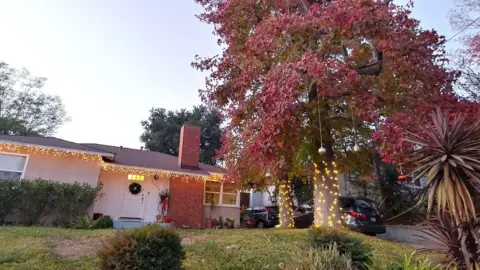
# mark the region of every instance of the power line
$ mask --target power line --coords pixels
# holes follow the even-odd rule
[[[478,17],[469,24],[462,29],[456,33],[445,42],[446,43],[450,41],[454,38],[459,34],[464,31],[469,27],[475,23],[480,20],[480,17]]]

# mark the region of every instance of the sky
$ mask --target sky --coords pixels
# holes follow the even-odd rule
[[[170,110],[189,109],[201,103],[197,90],[203,88],[205,75],[189,66],[196,54],[203,56],[216,55],[220,50],[212,33],[212,27],[202,23],[194,16],[203,10],[192,0],[40,0],[0,0],[0,59],[17,68],[27,67],[34,76],[46,77],[48,81],[44,89],[47,93],[60,96],[71,119],[56,132],[55,137],[81,143],[97,143],[136,148],[142,145],[139,138],[142,132],[141,121],[148,119],[150,109],[156,107]],[[421,21],[422,28],[434,29],[448,38],[454,34],[447,18],[448,12],[453,6],[453,0],[434,0],[416,0],[413,16]],[[405,4],[406,0],[398,0],[394,3]],[[455,43],[450,41],[449,46],[454,49]]]

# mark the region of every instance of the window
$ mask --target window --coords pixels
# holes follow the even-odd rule
[[[235,184],[224,183],[212,181],[206,181],[205,190],[205,204],[211,204],[212,202],[216,205],[224,205],[237,206],[238,198],[238,193]]]
[[[144,181],[144,175],[135,175],[129,174],[128,176],[128,180],[139,181]]]
[[[23,176],[24,171],[27,157],[21,155],[1,154],[0,152],[0,179],[5,180],[10,180],[19,181]]]

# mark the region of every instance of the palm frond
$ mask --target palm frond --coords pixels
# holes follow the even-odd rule
[[[456,221],[466,221],[476,217],[476,213],[472,197],[473,192],[480,192],[480,122],[467,123],[465,115],[457,114],[451,118],[449,113],[437,109],[431,116],[431,122],[418,127],[418,133],[410,133],[406,141],[417,147],[410,157],[409,162],[415,164],[416,168],[411,174],[414,181],[426,176],[427,182],[425,196],[428,196],[428,212],[430,213],[436,204],[436,212],[450,211]]]

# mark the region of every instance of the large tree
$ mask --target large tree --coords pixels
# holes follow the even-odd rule
[[[392,135],[397,131],[390,126],[382,128],[390,118],[397,119],[429,104],[446,101],[441,96],[451,93],[450,82],[455,78],[441,66],[445,59],[443,49],[444,39],[435,32],[422,30],[418,21],[411,18],[409,9],[397,6],[388,1],[362,0],[262,0],[195,0],[204,6],[205,10],[200,19],[215,26],[214,31],[223,50],[220,55],[209,58],[198,58],[194,64],[198,69],[212,71],[202,95],[216,104],[230,120],[224,132],[224,143],[221,153],[225,158],[230,177],[249,182],[253,172],[258,176],[270,170],[284,184],[290,180],[289,173],[301,164],[314,164],[315,225],[335,225],[339,223],[339,209],[337,204],[338,186],[335,164],[340,167],[359,159],[359,152],[353,153],[353,145],[358,139],[358,131],[362,131],[363,147],[377,149],[370,139],[373,132],[382,131],[376,138],[385,143],[396,145]],[[415,118],[405,118],[404,122],[394,122],[399,126],[411,125]],[[326,150],[326,155],[319,155],[317,150],[323,146]],[[281,216],[288,220],[288,212],[282,211]]]
[[[41,91],[47,79],[39,77],[33,77],[28,70],[11,68],[8,64],[0,61],[0,134],[5,135],[52,135],[68,118],[61,100],[58,96],[49,95]]]
[[[162,108],[155,108],[151,109],[149,119],[141,122],[144,131],[140,138],[145,144],[146,149],[160,152],[172,155],[178,155],[179,147],[180,130],[182,125],[187,124],[201,126],[200,162],[213,165],[217,163],[215,157],[217,151],[221,146],[221,131],[220,126],[222,122],[217,110],[203,105],[196,106],[190,111],[184,109],[177,111],[168,111]]]

